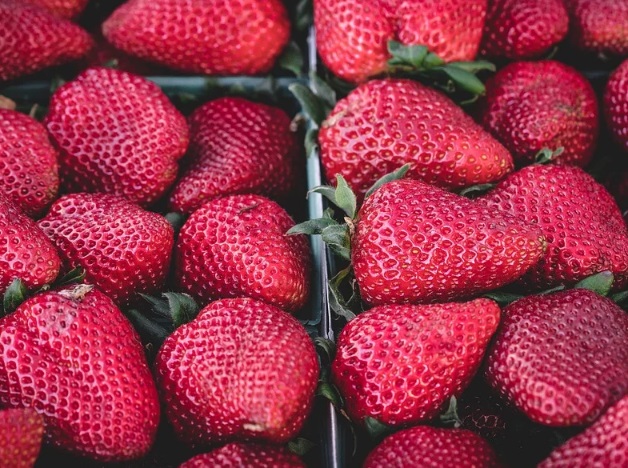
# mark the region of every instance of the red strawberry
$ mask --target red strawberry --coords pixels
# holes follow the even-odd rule
[[[159,420],[159,404],[156,389],[138,335],[124,316],[107,296],[87,285],[79,285],[37,295],[27,300],[13,313],[0,320],[2,335],[0,342],[0,404],[9,407],[31,407],[44,416],[46,441],[66,451],[100,461],[112,461],[139,458],[146,454],[153,441]]]
[[[156,85],[138,76],[112,69],[94,68],[84,72],[75,80],[59,88],[52,97],[45,124],[53,140],[60,149],[60,164],[63,187],[68,191],[104,192],[127,197],[130,201],[143,205],[148,205],[160,198],[175,180],[178,168],[177,161],[185,152],[188,142],[188,129],[184,118]]]
[[[290,119],[283,110],[238,98],[222,98],[210,102],[197,109],[189,119],[191,136],[190,151],[191,160],[188,168],[175,187],[170,200],[171,207],[175,210],[190,213],[207,201],[218,196],[246,193],[254,193],[276,198],[286,198],[294,189],[299,180],[300,150],[296,135],[290,131]]]
[[[435,417],[451,396],[460,394],[468,384],[480,365],[483,354],[499,322],[500,310],[496,303],[487,299],[478,299],[467,303],[453,303],[424,306],[380,306],[363,313],[348,323],[339,336],[336,355],[332,365],[332,378],[344,398],[347,412],[353,420],[362,422],[366,417],[375,418],[385,424],[395,426],[419,423]]]
[[[561,41],[568,32],[568,16],[562,0],[489,0],[486,20],[480,50],[481,55],[497,58],[522,59],[538,57]]]
[[[181,290],[195,297],[205,304],[215,299],[233,297],[249,297],[266,302],[293,313],[304,305],[309,295],[309,273],[310,269],[309,248],[306,238],[302,236],[289,236],[285,234],[294,224],[292,218],[275,202],[258,195],[234,195],[210,201],[193,213],[181,230],[176,247],[176,277]]]
[[[622,398],[619,402],[609,409],[590,427],[555,450],[550,457],[540,464],[538,468],[553,468],[557,467],[570,468],[583,468],[595,466],[606,467],[623,467],[628,466],[628,395]]]
[[[86,271],[86,281],[97,286],[119,305],[126,305],[138,297],[138,293],[155,294],[163,285],[169,269],[174,240],[173,229],[163,216],[146,211],[120,197],[102,194],[72,194],[63,197],[53,204],[49,212],[38,224],[41,229],[56,245],[60,252],[67,270],[81,266]]]
[[[0,411],[0,465],[4,468],[29,468],[33,467],[40,451],[44,429],[43,419],[42,416],[32,409],[10,409]]]
[[[368,77],[382,73],[387,69],[387,61],[390,57],[387,48],[388,41],[397,40],[406,45],[424,45],[447,62],[473,60],[479,47],[486,10],[487,0],[314,0],[314,7],[317,49],[323,62],[337,76],[353,82],[364,82]]]
[[[628,60],[625,60],[612,74],[607,84],[604,96],[604,108],[607,122],[617,142],[621,145],[624,150],[628,152]]]
[[[487,97],[481,112],[481,121],[484,127],[509,150],[517,162],[521,164],[532,163],[540,150],[547,148],[555,150],[562,146],[564,150],[555,162],[584,166],[589,162],[594,153],[599,127],[598,105],[594,90],[589,82],[574,69],[555,61],[540,61],[538,62],[519,62],[508,65],[487,82],[486,89]]]
[[[103,35],[116,47],[128,53],[181,71],[208,74],[247,74],[252,75],[268,72],[288,41],[290,34],[290,25],[285,7],[280,0],[238,0],[227,2],[219,0],[130,0],[117,9],[102,25]]]
[[[304,463],[300,460],[298,456],[282,448],[255,444],[231,443],[220,448],[208,453],[196,456],[179,466],[179,468],[205,468],[209,467],[220,468],[230,468],[234,467],[245,468],[305,468]]]
[[[540,290],[560,284],[573,284],[595,273],[610,270],[615,276],[614,288],[621,289],[628,281],[628,234],[620,211],[611,195],[587,173],[576,167],[549,165],[532,165],[512,174],[489,193],[475,201],[486,206],[515,216],[528,223],[538,226],[545,236],[548,245],[543,259],[522,278],[522,282],[530,288]]]
[[[88,0],[25,0],[25,2],[37,5],[50,11],[59,16],[67,18],[72,18],[78,16],[84,9],[87,6]]]
[[[26,216],[9,200],[0,194],[0,296],[15,278],[21,279],[27,288],[35,289],[51,282],[57,277],[61,264],[58,254],[54,246],[32,220]]]
[[[275,307],[247,298],[219,300],[204,308],[193,321],[180,327],[166,339],[156,359],[156,374],[168,417],[180,438],[191,445],[204,445],[238,439],[251,439],[276,443],[286,442],[298,433],[312,405],[319,372],[316,351],[306,331],[295,318]]]
[[[359,196],[363,196],[366,191],[377,179],[407,163],[413,164],[407,176],[448,189],[454,189],[499,180],[513,169],[513,161],[507,150],[495,140],[449,99],[440,93],[411,80],[377,80],[361,85],[346,98],[340,101],[322,126],[319,136],[322,161],[328,181],[334,180],[337,174],[341,174]]]
[[[491,386],[534,421],[551,426],[585,425],[595,420],[606,408],[624,395],[628,389],[628,315],[611,300],[584,289],[575,289],[546,295],[530,296],[513,303],[504,310],[504,317],[487,357],[486,379]]]
[[[565,0],[565,5],[570,16],[570,34],[572,42],[579,48],[583,50],[598,53],[624,56],[628,54],[628,3],[624,1],[610,0]]]
[[[482,468],[496,467],[500,466],[496,456],[489,444],[479,436],[470,431],[462,429],[442,429],[425,426],[418,426],[395,433],[388,437],[370,453],[363,466],[364,468],[419,467],[433,467],[460,466]]]
[[[19,0],[0,0],[0,30],[2,34],[0,38],[0,81],[9,80],[33,73],[48,67],[59,65],[85,56],[93,44],[87,32],[66,20],[55,16],[47,10],[34,5],[29,5]]]

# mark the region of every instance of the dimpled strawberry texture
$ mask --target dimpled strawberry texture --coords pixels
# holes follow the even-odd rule
[[[249,297],[267,302],[291,313],[304,306],[309,294],[310,255],[306,236],[290,236],[285,234],[295,223],[284,209],[274,202],[261,196],[253,195],[234,195],[210,201],[193,213],[181,230],[175,250],[176,276],[180,290],[193,296],[205,304],[218,298],[237,297]]]
[[[317,49],[323,62],[336,75],[351,82],[361,82],[386,70],[390,56],[387,50],[387,41],[396,40],[407,45],[424,45],[447,62],[474,59],[479,47],[486,10],[486,0],[314,0]]]
[[[174,241],[173,229],[164,217],[158,214],[146,211],[120,197],[102,194],[67,194],[53,204],[48,214],[37,225],[56,245],[61,255],[66,271],[81,266],[85,271],[87,283],[96,285],[119,305],[127,305],[141,294],[153,294],[158,292],[164,284],[169,267]]]
[[[35,289],[52,282],[58,275],[61,265],[61,261],[55,247],[41,230],[37,226],[35,222],[22,213],[18,207],[4,196],[0,194],[0,295],[17,278],[22,280],[28,289]]]
[[[570,39],[578,48],[590,52],[622,56],[628,55],[628,2],[615,0],[565,0],[565,5],[570,16]]]
[[[76,17],[83,11],[89,0],[25,0],[25,2],[37,5],[46,9],[61,17],[70,18]]]
[[[87,54],[92,45],[92,41],[88,33],[79,27],[66,20],[55,16],[47,10],[34,5],[25,5],[21,0],[0,0],[0,81],[9,80],[33,73],[49,67],[58,65],[81,58]]]
[[[27,409],[9,409],[0,411],[0,465],[4,468],[30,468],[34,466],[40,451],[44,429],[44,424],[42,416],[38,414],[35,410],[26,408]]]
[[[102,25],[103,35],[116,47],[130,54],[182,71],[214,75],[219,74],[229,75],[240,74],[254,75],[269,71],[287,43],[290,35],[290,25],[285,7],[280,0],[130,0],[117,9]]]
[[[197,109],[189,119],[191,137],[189,153],[190,157],[187,169],[176,185],[169,200],[172,210],[190,213],[207,201],[218,196],[248,193],[260,194],[276,199],[284,199],[293,192],[300,176],[300,150],[296,134],[290,130],[290,119],[284,110],[238,98],[222,98],[210,102]]]
[[[179,468],[205,468],[210,467],[223,468],[305,468],[305,464],[300,460],[298,456],[290,452],[284,448],[254,444],[232,443],[224,446],[209,453],[199,455],[182,464]]]
[[[443,429],[424,426],[419,426],[403,430],[385,438],[369,455],[362,468],[396,468],[427,467],[434,468],[450,466],[459,466],[479,468],[496,468],[501,466],[492,448],[484,439],[470,431],[463,429]]]
[[[10,198],[29,216],[38,216],[56,197],[59,187],[57,152],[50,142],[45,128],[38,122],[28,116],[12,110],[0,109],[0,191]]]
[[[39,294],[27,300],[13,313],[0,320],[0,404],[5,407],[31,407],[44,416],[46,442],[65,451],[99,461],[115,461],[139,458],[146,454],[153,442],[159,420],[159,405],[157,391],[147,364],[139,337],[129,322],[108,297],[96,290],[89,291],[81,300],[70,297],[76,286],[65,289]]]
[[[459,396],[468,384],[480,365],[485,349],[499,322],[500,310],[496,303],[486,298],[466,303],[453,303],[424,306],[379,306],[361,314],[344,328],[339,337],[336,356],[332,364],[332,379],[344,398],[346,409],[353,420],[361,422],[367,417],[372,417],[385,424],[395,426],[419,423],[435,417],[452,395]]]
[[[625,60],[613,73],[609,79],[604,95],[604,107],[607,123],[616,141],[620,144],[624,151],[628,152],[628,60]]]
[[[491,386],[535,422],[551,426],[587,425],[594,421],[606,408],[624,395],[628,389],[628,315],[611,300],[584,289],[574,289],[549,295],[529,296],[513,303],[504,310],[502,322],[491,348],[487,354],[486,379]]]
[[[188,142],[188,129],[185,119],[156,85],[141,77],[113,69],[93,68],[84,72],[75,80],[60,87],[52,97],[45,123],[53,141],[60,150],[60,169],[63,189],[68,192],[104,192],[126,197],[132,202],[145,206],[159,199],[174,182],[178,171],[177,160],[185,153]]]
[[[180,439],[189,444],[200,446],[234,440],[256,440],[279,444],[287,442],[299,432],[311,408],[319,372],[316,352],[307,332],[295,318],[275,307],[248,298],[216,300],[200,312],[196,319],[174,331],[165,341],[156,359],[156,376],[168,417]]]

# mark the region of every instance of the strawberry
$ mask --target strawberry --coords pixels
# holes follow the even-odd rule
[[[480,55],[495,58],[504,58],[517,60],[529,58],[539,57],[562,40],[568,32],[568,14],[561,0],[489,0],[487,14],[480,49]]]
[[[607,410],[593,425],[555,450],[548,458],[540,464],[538,468],[550,468],[561,467],[565,468],[598,466],[605,467],[623,467],[628,466],[628,394],[612,407]]]
[[[328,180],[333,180],[337,174],[342,175],[361,198],[367,190],[376,180],[406,163],[412,163],[408,176],[449,190],[499,180],[513,169],[513,161],[507,150],[486,132],[449,99],[440,93],[411,80],[375,80],[360,86],[337,104],[333,111],[323,123],[319,135],[322,163]]]
[[[103,192],[123,196],[135,203],[146,206],[160,198],[175,180],[178,168],[177,161],[185,152],[188,142],[188,131],[185,119],[156,85],[141,77],[117,70],[104,68],[94,68],[84,72],[75,80],[60,87],[52,97],[45,123],[54,143],[60,148],[60,168],[63,187],[68,191]]]
[[[29,3],[37,5],[50,11],[58,16],[68,18],[73,18],[79,15],[85,8],[87,6],[88,0],[25,0],[25,3]]]
[[[16,279],[22,280],[27,288],[32,289],[38,288],[53,281],[59,273],[61,261],[54,246],[32,220],[22,213],[18,207],[4,196],[0,194],[0,295]]]
[[[611,300],[585,289],[574,289],[545,295],[529,296],[513,303],[504,310],[502,322],[487,356],[486,379],[492,387],[534,421],[551,426],[585,425],[591,423],[608,407],[624,395],[628,389],[628,315]]]
[[[146,454],[153,441],[159,420],[159,404],[156,389],[137,334],[125,317],[107,296],[87,285],[77,285],[38,294],[20,304],[16,311],[0,320],[2,335],[0,342],[0,405],[13,408],[32,407],[45,418],[45,440],[62,450],[100,461],[112,461],[139,458]]]
[[[156,376],[168,417],[179,437],[184,441],[195,446],[235,440],[256,440],[283,444],[298,433],[312,405],[319,372],[316,352],[307,332],[295,318],[275,307],[247,298],[218,300],[205,307],[193,321],[178,328],[165,341],[156,359]]]
[[[603,103],[607,123],[615,139],[622,147],[628,153],[628,60],[625,60],[611,75],[605,89]]]
[[[509,150],[518,163],[523,164],[534,162],[535,156],[540,150],[547,148],[555,150],[562,146],[564,150],[555,162],[585,166],[590,160],[594,153],[599,124],[598,107],[596,96],[591,84],[577,71],[558,62],[548,60],[536,62],[516,62],[505,67],[486,83],[486,100],[480,114],[482,125]]]
[[[42,416],[32,409],[10,409],[0,411],[0,465],[4,468],[29,468],[33,467],[40,451],[44,429],[43,419]]]
[[[479,47],[486,10],[487,0],[314,0],[314,17],[316,29],[316,45],[322,61],[335,75],[352,82],[363,82],[369,77],[385,72],[388,68],[387,61],[390,57],[387,48],[388,41],[396,40],[406,45],[424,45],[447,62],[473,60]]]
[[[295,224],[292,218],[275,202],[258,195],[234,195],[209,201],[192,214],[182,228],[175,248],[176,276],[180,290],[193,296],[205,304],[215,299],[233,297],[249,297],[267,302],[290,312],[294,312],[304,306],[309,294],[310,257],[307,239],[302,236],[286,236],[286,232]]]
[[[170,204],[173,210],[190,213],[207,201],[218,196],[247,193],[255,193],[274,198],[285,198],[294,190],[299,178],[300,150],[296,135],[290,129],[290,119],[284,111],[278,108],[256,103],[240,98],[222,98],[210,102],[197,109],[189,119],[191,137],[189,166],[171,193]]]
[[[174,240],[173,229],[163,216],[146,211],[122,198],[104,194],[67,194],[54,203],[46,216],[37,225],[55,244],[59,250],[66,270],[80,267],[84,269],[86,281],[98,287],[121,306],[127,305],[141,293],[148,294],[156,293],[163,286],[169,269]]]
[[[477,203],[515,216],[541,229],[547,241],[547,248],[543,259],[520,280],[529,289],[541,290],[561,284],[573,284],[595,273],[610,270],[615,276],[614,289],[620,289],[628,283],[628,234],[620,211],[612,196],[588,174],[576,167],[549,165],[531,165],[509,176],[487,195],[477,199]]]
[[[628,5],[625,1],[609,0],[563,0],[570,17],[570,39],[575,46],[585,51],[611,55],[624,56],[628,54]]]
[[[485,468],[501,466],[490,445],[479,436],[470,431],[463,429],[442,429],[425,426],[417,426],[396,433],[388,437],[369,454],[363,466],[365,468],[441,467],[450,466],[459,466]]]
[[[336,355],[332,365],[332,378],[344,398],[347,413],[354,421],[363,422],[368,416],[390,426],[414,424],[428,420],[437,415],[449,398],[462,392],[477,370],[489,341],[499,322],[500,310],[496,303],[487,299],[478,299],[467,303],[453,303],[422,306],[379,306],[359,315],[345,326],[338,339]]]
[[[102,25],[103,34],[115,47],[135,56],[181,71],[214,75],[257,74],[268,72],[288,41],[290,34],[290,25],[285,7],[280,0],[241,0],[226,2],[222,0],[207,0],[200,2],[193,0],[130,0],[117,9]]]
[[[255,444],[231,443],[220,448],[208,453],[196,456],[179,466],[179,468],[204,468],[208,467],[221,468],[230,468],[234,467],[247,468],[305,468],[304,463],[300,460],[298,456],[282,448]]]

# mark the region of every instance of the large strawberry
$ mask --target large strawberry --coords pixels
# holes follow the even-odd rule
[[[579,48],[583,50],[598,53],[624,56],[628,55],[628,2],[613,0],[563,0],[570,16],[570,36],[573,43]]]
[[[27,3],[38,5],[54,13],[59,16],[67,18],[72,18],[78,16],[83,10],[87,6],[88,0],[23,0]]]
[[[209,453],[198,455],[182,464],[179,468],[205,468],[209,467],[218,468],[230,468],[234,467],[245,468],[305,468],[304,463],[300,460],[298,456],[283,448],[253,444],[236,443],[228,444]]]
[[[536,62],[516,62],[505,67],[486,83],[486,100],[481,112],[481,122],[511,153],[517,162],[522,163],[534,162],[535,155],[544,148],[555,150],[561,147],[565,149],[555,162],[584,166],[589,162],[594,152],[599,126],[598,103],[592,86],[582,75],[575,70],[558,62],[549,60]]]
[[[628,60],[625,60],[611,75],[607,84],[604,95],[604,108],[607,123],[616,140],[627,153],[628,151]]]
[[[189,119],[191,136],[190,149],[190,161],[187,169],[175,187],[170,199],[171,206],[174,210],[190,213],[207,201],[218,196],[247,193],[255,193],[274,198],[286,198],[294,189],[299,181],[300,151],[296,136],[290,129],[290,119],[284,111],[278,108],[256,103],[240,98],[222,98],[210,102],[197,109]]]
[[[491,386],[534,421],[551,426],[585,425],[591,423],[608,407],[624,395],[628,389],[628,315],[611,300],[585,289],[575,289],[546,295],[530,296],[512,303],[505,309],[500,327],[487,357],[486,379]]]
[[[343,176],[360,197],[377,179],[407,163],[412,164],[408,176],[448,189],[454,189],[499,180],[513,169],[513,161],[508,151],[443,94],[410,80],[375,80],[360,86],[337,104],[333,111],[323,123],[319,135],[322,162],[328,180],[333,181],[338,173]]]
[[[216,75],[258,74],[268,72],[290,38],[290,26],[285,7],[280,0],[240,0],[226,2],[222,0],[130,0],[117,9],[102,25],[103,35],[116,47],[128,53],[181,71]]]
[[[75,80],[59,88],[52,97],[45,124],[54,142],[60,149],[60,167],[63,188],[67,191],[103,192],[123,196],[140,205],[148,205],[160,198],[175,180],[178,168],[177,161],[185,152],[188,144],[188,130],[185,119],[156,85],[141,77],[117,70],[104,68],[93,68],[84,72]]]
[[[223,441],[249,439],[278,443],[286,442],[299,432],[312,405],[319,372],[316,352],[307,332],[295,318],[275,307],[247,298],[219,300],[210,304],[191,322],[180,327],[166,339],[156,359],[156,375],[168,417],[179,437],[191,445],[206,445]]]
[[[45,440],[58,448],[96,460],[109,461],[139,458],[146,454],[153,441],[159,420],[159,403],[156,389],[138,336],[127,319],[107,296],[87,285],[78,285],[39,294],[25,301],[16,311],[0,320],[0,405],[13,408],[31,407],[44,416],[45,424]]]
[[[44,429],[44,421],[41,415],[34,410],[29,408],[23,409],[9,409],[0,411],[0,465],[4,468],[31,468],[34,466],[40,451]]]
[[[86,271],[86,281],[97,286],[119,305],[126,305],[138,297],[138,293],[155,294],[163,285],[169,269],[174,240],[173,229],[163,216],[146,211],[122,198],[104,194],[69,194],[54,203],[48,213],[37,225],[57,245],[66,270],[81,267]]]

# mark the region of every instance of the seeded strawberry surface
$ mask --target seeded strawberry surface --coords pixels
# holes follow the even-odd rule
[[[25,0],[25,3],[29,3],[37,5],[50,11],[59,16],[66,18],[73,18],[83,11],[89,0]]]
[[[604,107],[607,123],[617,142],[621,145],[624,150],[628,152],[628,60],[626,60],[615,70],[608,81],[604,96]]]
[[[570,32],[571,40],[577,47],[586,51],[621,56],[628,54],[628,3],[624,1],[608,0],[565,0],[565,4],[570,16]]]
[[[204,468],[208,467],[223,468],[239,467],[242,468],[304,468],[305,466],[298,456],[290,452],[283,448],[254,444],[232,443],[224,446],[209,453],[199,455],[182,464],[179,468]]]
[[[34,466],[40,451],[44,429],[44,424],[42,416],[32,409],[23,409],[8,409],[0,411],[0,463],[3,468],[30,468]]]

